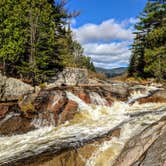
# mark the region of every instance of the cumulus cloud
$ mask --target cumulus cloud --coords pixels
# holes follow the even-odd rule
[[[119,23],[114,20],[116,19],[110,19],[105,21],[98,25],[96,24],[86,24],[82,26],[77,29],[73,29],[75,37],[79,42],[84,43],[94,42],[103,41],[120,40],[132,40],[133,37],[132,30],[129,25],[136,21],[135,19],[131,18],[129,20],[125,20],[125,25],[123,21]]]
[[[138,20],[134,18],[130,18],[119,22],[114,19],[111,19],[103,21],[100,25],[94,24],[86,24],[76,29],[73,29],[75,39],[79,41],[82,45],[84,49],[85,55],[90,56],[95,66],[105,68],[114,68],[124,66],[128,66],[130,57],[131,55],[131,51],[129,50],[129,46],[134,37],[133,32],[134,29],[132,25],[139,21]]]
[[[117,43],[113,42],[113,43],[102,44],[92,43],[83,45],[85,52],[85,54],[91,57],[93,62],[94,62],[95,66],[100,67],[109,68],[113,68],[122,66],[126,66],[128,65],[131,53],[129,49],[128,48],[128,42],[121,42]]]

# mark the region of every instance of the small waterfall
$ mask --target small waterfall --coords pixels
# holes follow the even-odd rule
[[[142,90],[135,91],[135,90],[131,93],[129,99],[128,97],[128,102],[126,103],[130,103],[128,104],[132,103],[141,98],[148,97],[149,96],[154,92],[161,89],[161,88],[156,87],[151,85],[152,86],[140,86],[140,87]]]
[[[47,126],[55,126],[56,124],[55,120],[54,119],[54,114],[51,112],[49,112],[45,114],[44,113],[40,113],[35,117],[31,123],[31,124],[35,126],[35,128],[41,128]]]
[[[107,115],[112,115],[113,117],[113,114],[122,114],[122,116],[125,111],[127,107],[128,109],[128,104],[127,104],[123,102],[114,102],[112,106],[113,107],[109,107],[100,105],[87,104],[82,100],[78,97],[74,95],[74,94],[70,92],[66,92],[67,96],[70,100],[74,101],[78,104],[79,108],[80,111],[84,114],[86,114],[86,118],[87,117],[92,120],[97,120],[101,119]],[[104,99],[103,101],[101,101],[103,104]]]
[[[91,103],[94,104],[98,105],[107,106],[108,104],[108,102],[97,93],[95,92],[91,92],[90,95]]]
[[[78,97],[73,94],[73,93],[66,91],[66,94],[68,98],[69,99],[76,102],[78,105],[80,109],[87,109],[87,110],[91,108],[87,105],[89,104],[87,104],[82,100]]]
[[[49,99],[49,103],[46,104],[48,104],[47,107],[47,111],[45,110],[40,110],[42,111],[38,113],[32,121],[31,124],[35,126],[35,128],[39,128],[47,126],[55,126],[56,124],[55,118],[54,115],[54,110],[56,106],[57,106],[59,101],[63,99],[63,93],[58,91],[59,92],[53,92],[53,95],[55,96],[51,96]],[[45,109],[45,107],[42,108]]]
[[[120,137],[113,137],[110,141],[105,141],[99,145],[97,151],[92,154],[86,162],[87,166],[103,165],[104,166],[112,166],[111,165],[120,153],[126,143],[132,136],[136,135],[142,131],[148,126],[153,123],[159,120],[166,115],[166,111],[162,111],[166,109],[166,103],[153,103],[139,104],[136,102],[131,105],[129,103],[137,98],[145,95],[145,93],[137,95],[135,94],[130,97],[128,103],[117,101],[113,103],[112,107],[103,106],[104,102],[103,100],[99,99],[95,93],[95,102],[100,102],[102,105],[93,105],[87,104],[78,97],[70,92],[66,92],[67,96],[70,100],[74,101],[79,105],[79,110],[75,117],[70,121],[57,127],[51,126],[49,125],[54,125],[53,114],[51,113],[46,116],[48,116],[47,120],[42,120],[43,118],[41,114],[33,120],[33,124],[37,127],[39,127],[39,129],[20,135],[14,135],[10,137],[0,137],[0,165],[8,165],[13,162],[29,157],[40,154],[43,152],[49,151],[58,152],[63,149],[71,147],[77,147],[86,143],[90,140],[93,140],[102,136],[110,132],[120,128]],[[141,114],[141,116],[130,116],[134,113],[140,113],[142,112],[146,112],[146,114]],[[148,88],[146,95],[156,88]],[[84,118],[76,120],[80,114]],[[151,112],[158,110],[157,114]],[[56,98],[53,104],[54,105],[58,99]]]

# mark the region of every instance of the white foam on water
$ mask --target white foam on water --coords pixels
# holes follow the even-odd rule
[[[151,93],[160,89],[162,89],[153,85],[147,86],[145,86],[141,85],[140,88],[141,89],[143,90],[134,91],[132,92],[131,93],[128,99],[128,103],[131,103],[139,99],[144,97],[148,97]]]
[[[84,118],[76,123],[74,123],[71,121],[57,127],[49,126],[45,127],[20,135],[15,135],[8,137],[0,137],[0,165],[7,164],[11,161],[13,162],[20,159],[36,155],[42,153],[50,148],[59,151],[62,147],[66,147],[75,146],[81,144],[89,140],[95,139],[95,138],[107,133],[117,127],[121,124],[122,126],[121,132],[119,138],[114,138],[109,141],[103,142],[99,148],[97,152],[92,155],[87,162],[87,166],[94,166],[98,162],[100,157],[106,150],[111,148],[112,156],[109,161],[109,163],[112,163],[124,146],[127,140],[129,139],[139,131],[143,130],[145,128],[140,124],[144,124],[148,125],[160,119],[161,117],[166,116],[166,112],[157,115],[153,114],[144,115],[139,118],[132,119],[129,115],[126,115],[126,113],[145,112],[151,110],[166,110],[166,103],[151,103],[141,104],[135,103],[132,105],[123,102],[117,101],[113,103],[112,107],[101,106],[93,105],[89,105],[76,96],[70,92],[66,92],[68,98],[78,103],[79,109],[78,115],[82,114]]]
[[[99,105],[106,106],[108,103],[105,98],[102,98],[99,94],[95,92],[92,92],[88,95],[90,95],[91,103]]]
[[[136,119],[125,124],[121,127],[120,137],[112,137],[112,139],[108,141],[104,141],[98,148],[91,156],[86,162],[86,166],[96,166],[100,165],[105,166],[111,166],[113,165],[115,160],[121,152],[123,149],[126,143],[135,135],[136,135],[141,132],[149,125],[159,120],[162,116],[163,115],[158,115],[154,116],[150,115],[146,115],[146,116]],[[144,123],[144,126],[142,126],[142,123]],[[146,125],[145,123],[146,121]],[[109,153],[109,157],[108,155]],[[166,116],[166,113],[165,114]],[[146,135],[145,136],[146,138]]]
[[[89,105],[87,104],[82,100],[78,97],[73,94],[73,93],[66,91],[67,96],[70,100],[75,101],[78,105],[80,109],[87,109],[87,110],[91,107],[87,106]]]

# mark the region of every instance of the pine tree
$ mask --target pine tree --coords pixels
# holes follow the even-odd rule
[[[29,0],[25,1],[17,0],[14,1],[8,0],[6,1],[0,1],[1,8],[0,12],[1,18],[1,29],[0,33],[1,37],[0,58],[4,65],[5,70],[8,75],[15,75],[23,77],[32,78],[33,82],[37,82],[44,81],[47,77],[52,75],[56,73],[57,69],[60,69],[62,66],[60,59],[60,55],[61,51],[66,46],[62,43],[59,42],[64,36],[63,28],[65,23],[62,21],[65,16],[64,10],[62,12],[62,7],[55,4],[48,3],[47,0]]]
[[[165,79],[166,77],[165,71],[166,69],[165,63],[166,59],[166,28],[166,4],[154,3],[152,3],[148,2],[143,12],[139,17],[140,21],[137,23],[135,27],[137,31],[136,34],[132,48],[132,55],[133,53],[130,63],[129,70],[129,74],[132,75],[144,77],[155,77],[158,79]]]
[[[83,55],[83,51],[81,45],[77,44],[78,48],[75,50],[76,47],[74,45],[75,41],[73,39],[71,30],[66,28],[68,22],[67,21],[74,14],[70,14],[66,11],[65,6],[66,2],[64,0],[60,1],[46,0],[28,0],[24,1],[20,0],[1,0],[0,3],[1,8],[0,9],[0,62],[3,64],[4,74],[11,76],[17,77],[30,80],[33,84],[37,84],[41,82],[47,81],[48,78],[55,75],[59,71],[63,69],[63,67],[88,67],[91,62],[89,58],[88,58]],[[79,56],[75,56],[76,51],[79,51],[81,51]]]

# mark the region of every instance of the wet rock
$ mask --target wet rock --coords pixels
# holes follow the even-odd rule
[[[100,105],[107,106],[111,106],[113,102],[112,92],[111,91],[106,89],[102,87],[94,86],[90,87],[92,86],[86,86],[88,87],[84,87],[81,89],[76,89],[75,87],[74,92],[74,94],[84,101],[85,103],[90,104]]]
[[[141,133],[138,135],[133,137],[125,146],[122,152],[117,159],[113,165],[114,166],[129,166],[133,165],[134,166],[138,165],[139,162],[142,161],[142,156],[147,153],[148,153],[148,150],[154,145],[156,140],[160,139],[160,138],[166,131],[166,126],[165,128],[166,122],[166,121],[161,121],[155,124],[154,124],[146,129]],[[160,155],[156,148],[156,151],[154,152],[156,156],[159,155]],[[151,158],[151,160],[156,160],[156,158]],[[158,166],[164,166],[159,164]],[[149,166],[148,164],[144,166]],[[163,159],[166,160],[166,158]]]
[[[10,106],[9,105],[11,104],[5,103],[4,104],[0,104],[0,119],[4,118],[9,110],[10,110]]]
[[[159,136],[159,137],[154,143],[142,157],[138,162],[133,165],[134,166],[165,166],[166,164],[166,131],[164,131],[164,133]]]
[[[31,119],[25,117],[20,110],[20,109],[17,103],[1,103],[0,106],[0,135],[9,135],[25,133],[33,129],[34,129],[34,127],[31,123]]]
[[[158,102],[162,103],[166,103],[166,90],[162,89],[164,90],[158,90],[149,95],[149,96],[138,100],[139,103],[156,102],[157,103]]]
[[[32,158],[28,160],[25,160],[16,164],[17,166],[21,166],[23,164],[26,166],[39,166],[37,165],[44,166],[55,166],[55,162],[56,164],[56,166],[85,166],[87,161],[99,148],[102,143],[106,141],[110,141],[112,138],[113,137],[119,137],[120,135],[120,129],[118,129],[114,131],[106,136],[99,138],[98,138],[95,140],[91,140],[91,142],[77,148],[73,148],[68,150],[67,149],[57,154],[52,154],[46,153],[39,156],[36,156],[34,159]]]
[[[166,98],[159,97],[155,97],[151,96],[152,97],[148,97],[137,100],[140,104],[151,102],[149,103],[166,103]]]
[[[29,119],[25,118],[23,118],[19,115],[16,114],[7,119],[2,122],[1,120],[0,123],[0,135],[7,135],[9,136],[15,134],[22,134],[27,132],[35,128],[30,122]]]
[[[120,100],[126,100],[129,95],[129,85],[125,83],[119,82],[115,83],[110,84],[110,86],[108,87],[104,87],[103,85],[103,88],[110,91],[111,92],[111,96],[116,98]]]
[[[165,99],[166,99],[166,90],[159,90],[155,92],[151,97],[159,97]]]
[[[33,123],[38,127],[52,125],[56,126],[58,123],[60,117],[59,117],[62,112],[63,112],[67,103],[67,99],[65,91],[57,90],[42,90],[32,103],[33,103],[34,107],[35,107],[36,113]]]
[[[76,102],[69,100],[65,107],[63,112],[61,114],[59,120],[59,124],[61,124],[67,121],[68,120],[74,119],[73,118],[74,116],[77,112],[78,108],[78,104]]]
[[[77,96],[86,103],[89,104],[91,103],[91,101],[90,97],[88,93],[82,89],[81,91],[81,89],[79,90],[74,92],[76,96]]]
[[[23,116],[21,111],[20,110],[19,106],[15,103],[7,103],[3,104],[0,104],[0,109],[1,114],[0,123],[0,135],[9,135],[25,133],[33,129],[34,129],[34,127],[31,123],[31,119],[27,118],[24,116]]]

